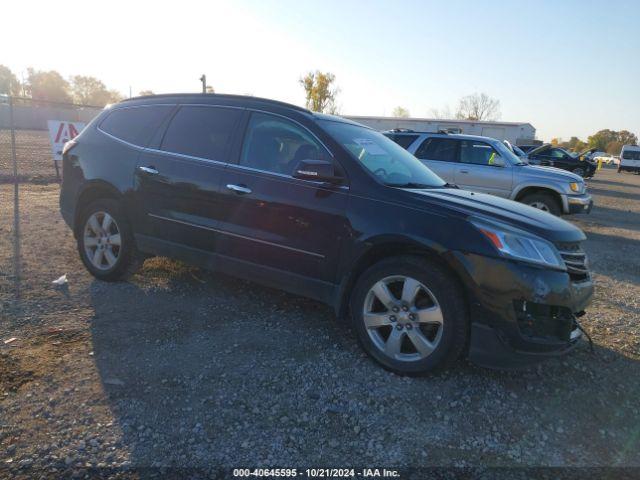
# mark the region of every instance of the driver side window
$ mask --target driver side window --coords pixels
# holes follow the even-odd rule
[[[495,160],[500,157],[499,153],[492,147],[490,145],[483,142],[465,140],[461,142],[460,149],[460,159],[461,163],[470,164],[490,166],[494,165]]]
[[[272,115],[254,112],[251,116],[244,139],[240,161],[240,165],[263,171],[287,175],[291,175],[297,163],[302,160],[332,160],[324,148],[317,142],[309,132],[294,123],[282,118]]]

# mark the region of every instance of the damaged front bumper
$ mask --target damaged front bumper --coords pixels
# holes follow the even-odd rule
[[[473,362],[483,366],[497,368],[517,368],[541,361],[548,357],[562,355],[574,348],[582,337],[577,318],[583,314],[593,295],[593,283],[589,275],[577,280],[565,272],[541,268],[503,259],[462,254],[458,259],[465,267],[469,290],[471,294],[471,331],[468,357]]]

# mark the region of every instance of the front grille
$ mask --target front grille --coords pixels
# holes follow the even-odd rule
[[[567,270],[572,281],[577,282],[583,282],[590,279],[588,265],[588,261],[586,253],[582,248],[580,242],[565,242],[557,244],[559,252],[567,268]]]

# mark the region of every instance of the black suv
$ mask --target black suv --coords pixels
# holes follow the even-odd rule
[[[520,148],[525,151],[529,162],[534,165],[551,166],[572,172],[586,178],[593,177],[597,169],[597,164],[589,159],[590,155],[598,149],[593,148],[579,153],[571,153],[559,147],[555,147],[549,143],[544,145],[530,148],[521,146]]]
[[[386,368],[405,374],[421,373],[448,364],[461,355],[486,366],[516,366],[569,350],[581,337],[577,320],[592,295],[593,287],[582,246],[585,236],[579,228],[549,214],[509,200],[452,188],[404,149],[376,131],[353,122],[274,101],[242,96],[181,94],[129,99],[103,111],[64,150],[61,212],[77,239],[78,252],[87,269],[98,279],[112,281],[129,274],[145,255],[164,255],[323,301],[333,306],[339,318],[349,318],[365,350]]]

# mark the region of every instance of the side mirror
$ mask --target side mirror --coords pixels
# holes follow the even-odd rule
[[[342,183],[343,178],[339,176],[336,176],[334,164],[332,162],[323,160],[308,160],[300,160],[293,170],[293,177],[299,179],[333,183]]]

